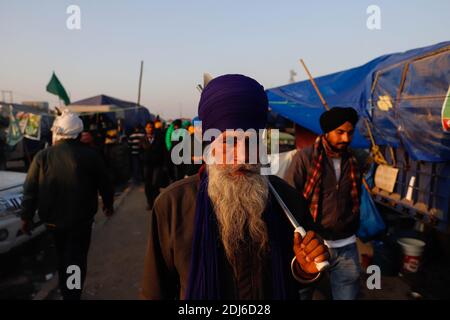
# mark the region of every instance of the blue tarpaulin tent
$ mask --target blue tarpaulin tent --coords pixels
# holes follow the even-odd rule
[[[122,100],[105,95],[98,95],[93,97],[77,101],[71,104],[69,108],[74,106],[74,108],[84,106],[83,113],[88,113],[91,108],[93,113],[97,112],[95,106],[108,106],[112,107],[103,113],[108,117],[110,121],[116,122],[116,116],[114,111],[123,111],[124,116],[125,130],[130,131],[137,125],[145,126],[145,123],[150,120],[154,120],[155,116],[149,112],[147,108],[142,106],[138,107],[136,103]]]
[[[329,106],[349,106],[355,108],[360,115],[368,119],[377,144],[395,147],[403,146],[413,160],[436,161],[450,161],[450,133],[443,130],[441,123],[441,110],[450,85],[450,41],[405,52],[385,55],[377,58],[362,66],[316,78],[315,80]],[[310,81],[307,80],[267,90],[270,105],[273,111],[320,135],[319,118],[324,109]],[[364,123],[360,121],[352,144],[353,148],[366,148],[371,145]]]

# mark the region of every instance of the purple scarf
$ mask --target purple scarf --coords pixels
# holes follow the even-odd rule
[[[216,219],[210,199],[208,195],[208,177],[206,172],[201,171],[200,176],[201,178],[199,190],[197,195],[194,236],[193,241],[189,280],[185,297],[188,300],[219,300],[225,298],[221,296],[220,269],[218,263],[219,248],[220,246],[219,232]],[[263,215],[268,227],[271,257],[272,277],[272,299],[279,300],[287,298],[283,261],[285,261],[280,244],[280,221],[279,217],[272,209],[270,197],[268,205]]]

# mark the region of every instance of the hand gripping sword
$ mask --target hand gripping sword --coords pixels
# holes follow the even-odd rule
[[[286,216],[292,225],[295,229],[294,232],[298,232],[301,236],[303,239],[306,235],[306,231],[305,230],[299,223],[289,209],[282,199],[269,180],[270,179],[267,179],[268,183],[268,185],[272,193],[283,210]],[[318,271],[322,271],[323,270],[329,266],[329,262],[327,261],[322,261],[324,262],[315,263],[316,267]]]

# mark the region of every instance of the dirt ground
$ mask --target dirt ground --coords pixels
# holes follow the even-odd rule
[[[140,284],[142,276],[148,231],[148,220],[150,211],[146,210],[145,196],[143,187],[132,187],[126,197],[111,219],[107,219],[99,213],[94,226],[91,248],[88,259],[88,272],[83,295],[83,299],[108,299],[123,300],[138,299]]]

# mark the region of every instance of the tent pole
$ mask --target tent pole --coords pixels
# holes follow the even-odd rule
[[[143,66],[144,62],[142,60],[141,63],[140,70],[139,83],[138,92],[137,107],[141,106],[140,105],[141,93],[142,80],[143,72]]]

